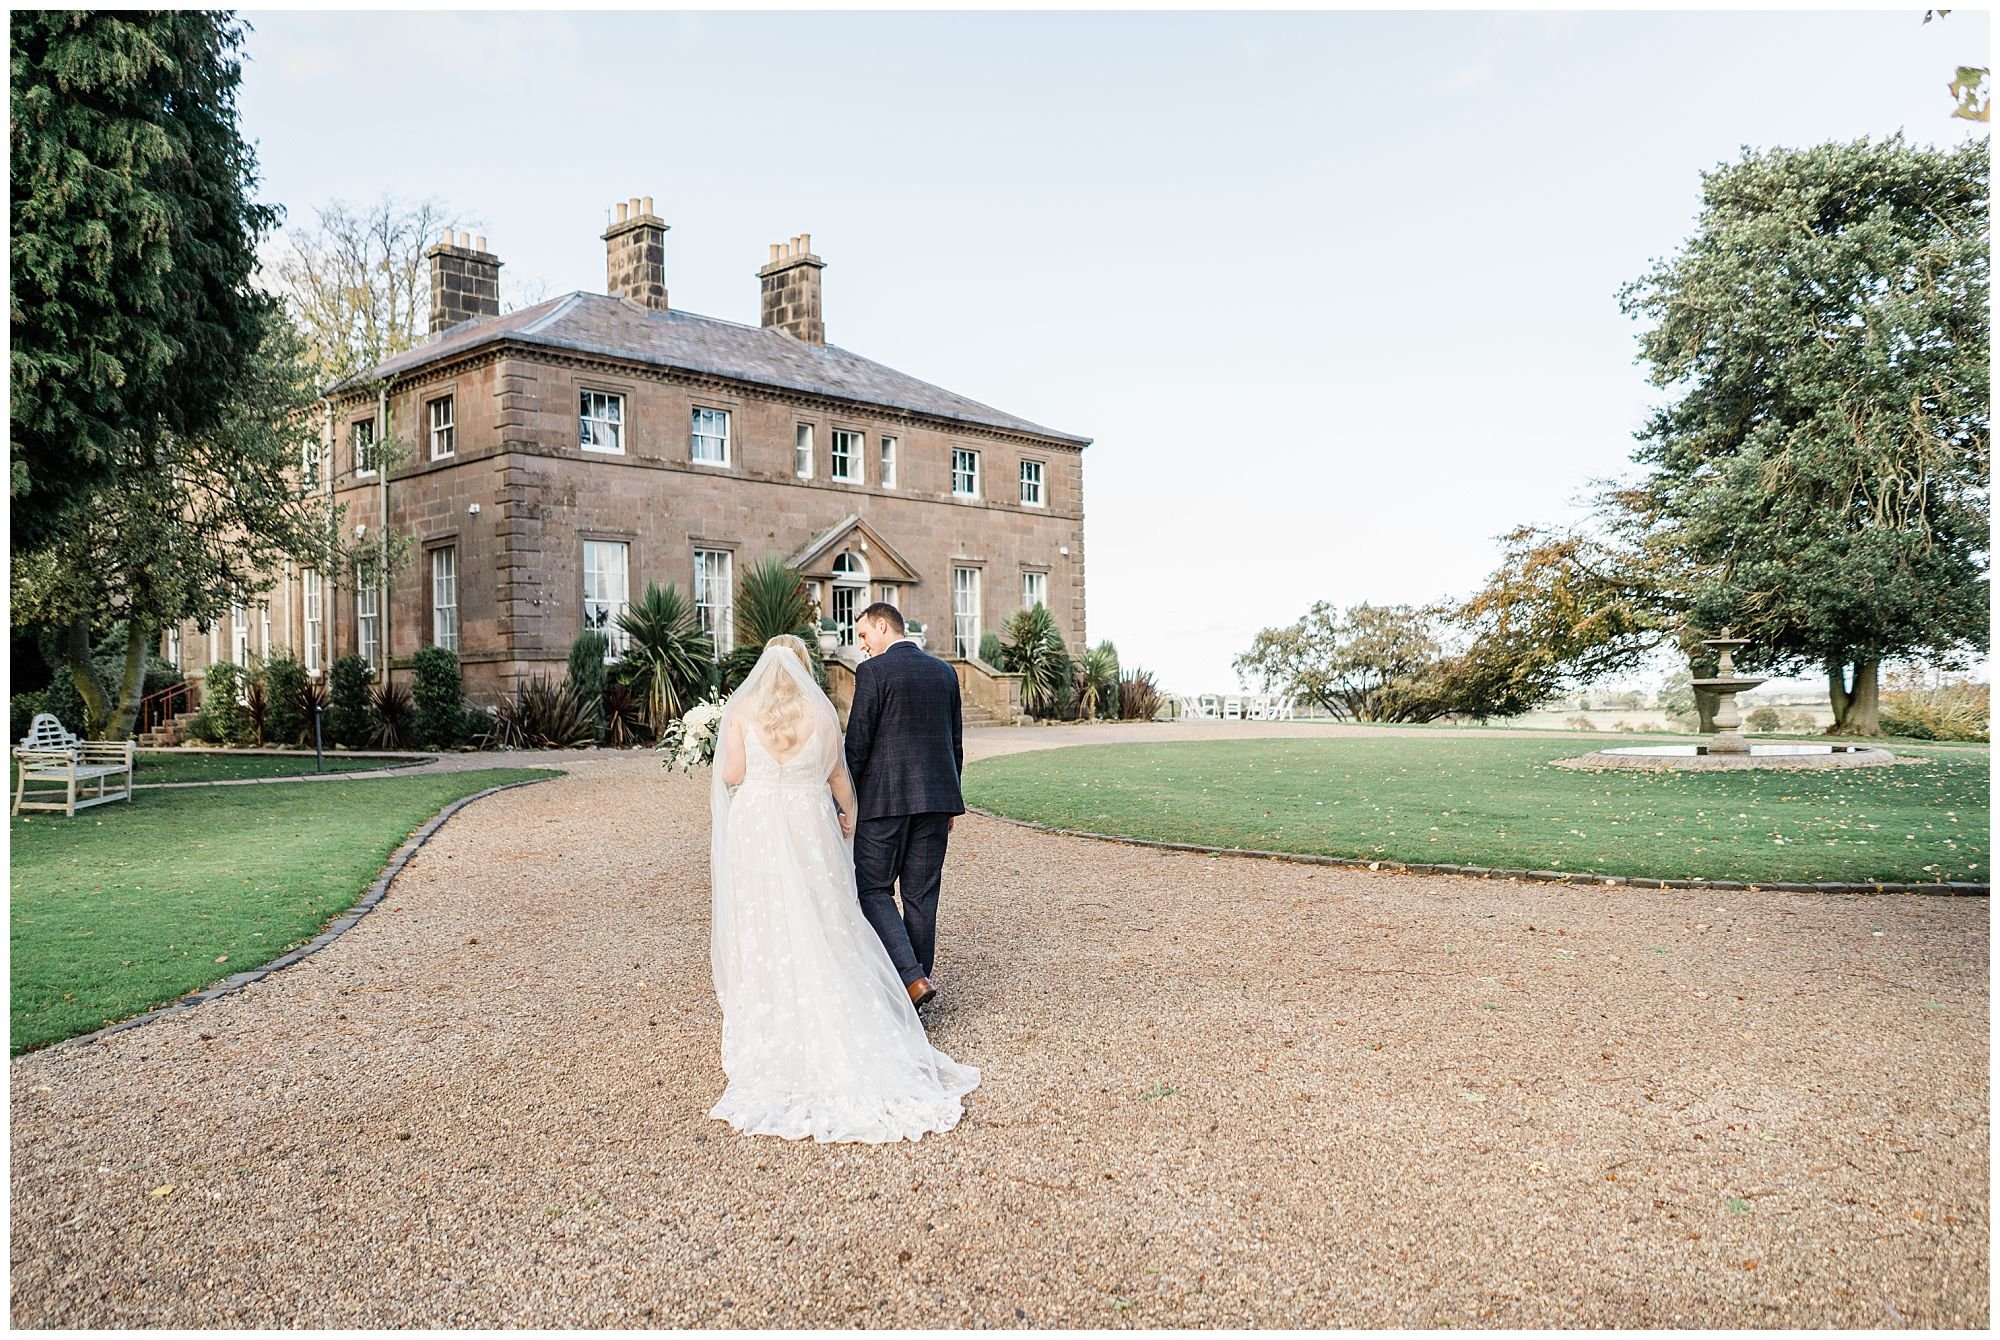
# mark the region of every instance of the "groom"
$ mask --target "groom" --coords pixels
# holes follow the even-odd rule
[[[959,788],[963,765],[961,698],[956,671],[906,637],[903,617],[894,605],[880,602],[868,606],[856,621],[856,635],[869,655],[857,668],[845,744],[846,764],[859,799],[854,855],[859,901],[917,1006],[925,1005],[936,993],[929,979],[934,960],[936,911],[948,838],[955,816],[966,811]],[[892,886],[901,881],[902,910],[899,916]]]

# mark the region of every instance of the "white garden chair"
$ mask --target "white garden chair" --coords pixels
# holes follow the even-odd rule
[[[1199,709],[1196,716],[1206,720],[1218,719],[1221,714],[1221,707],[1220,700],[1214,694],[1204,694],[1199,697]]]
[[[1231,694],[1223,701],[1223,719],[1228,720],[1241,720],[1243,716],[1243,702],[1241,698]]]
[[[30,731],[15,750],[17,790],[12,812],[18,814],[24,810],[61,811],[72,818],[78,809],[117,800],[131,801],[136,741],[82,741],[66,730],[55,716],[43,712],[32,719]],[[114,779],[122,778],[122,785],[112,790]]]

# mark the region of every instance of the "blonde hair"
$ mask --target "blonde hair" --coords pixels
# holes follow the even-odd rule
[[[798,686],[789,674],[780,669],[767,678],[757,706],[756,723],[768,746],[780,754],[790,753],[796,746],[807,720],[806,701]],[[793,634],[780,634],[767,641],[764,649],[783,648],[794,653],[807,673],[811,674],[811,658],[805,643]]]

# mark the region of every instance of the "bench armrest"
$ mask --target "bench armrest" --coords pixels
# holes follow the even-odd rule
[[[16,747],[13,753],[18,763],[25,768],[38,769],[73,766],[77,760],[76,750],[67,748],[37,748],[33,749]]]
[[[76,747],[80,760],[92,762],[112,762],[131,763],[134,759],[136,746],[134,741],[83,741]]]

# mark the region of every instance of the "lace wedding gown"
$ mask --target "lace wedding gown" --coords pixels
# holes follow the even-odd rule
[[[827,780],[840,755],[837,724],[829,704],[809,737],[783,761],[771,753],[750,720],[743,723],[744,779],[732,795],[720,780],[722,758],[717,761],[712,950],[715,983],[724,1016],[722,1058],[729,1085],[710,1114],[741,1132],[829,1142],[888,1142],[951,1129],[962,1116],[961,1096],[978,1086],[980,1074],[932,1047],[889,957],[858,903],[849,841],[842,835]]]

